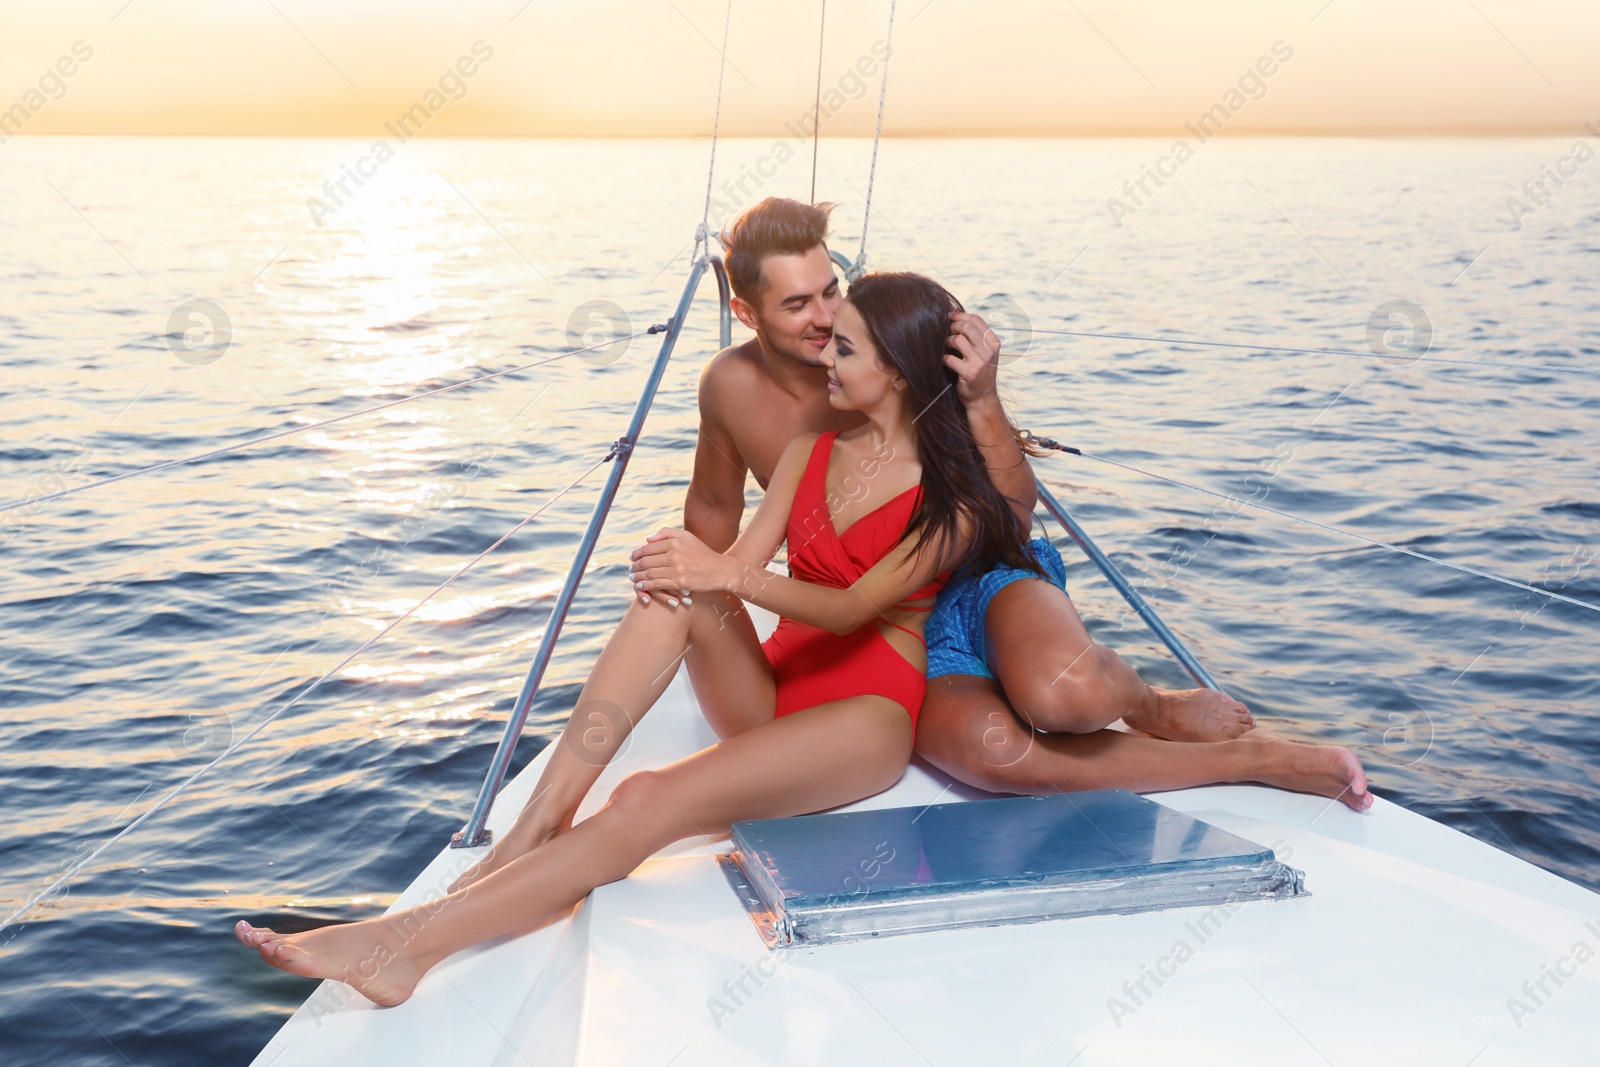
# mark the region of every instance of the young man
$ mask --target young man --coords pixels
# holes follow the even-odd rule
[[[1043,793],[1113,787],[1150,791],[1229,781],[1258,781],[1340,797],[1358,810],[1370,804],[1359,762],[1345,749],[1289,743],[1254,725],[1245,706],[1212,689],[1169,691],[1146,685],[1120,656],[1091,640],[1064,589],[1064,565],[1046,538],[1028,542],[1049,581],[1030,571],[994,571],[950,584],[927,623],[929,685],[917,734],[916,751],[930,762],[965,783],[997,792]],[[825,246],[829,207],[769,197],[743,214],[724,235],[734,314],[756,335],[715,355],[699,385],[700,432],[683,526],[716,551],[728,549],[740,531],[747,471],[765,489],[781,452],[794,435],[852,428],[863,417],[829,406],[826,369],[820,361],[842,294]],[[1013,503],[1021,537],[1031,532],[1036,493],[1034,476],[995,390],[1000,342],[979,316],[961,313],[952,320],[950,364],[958,376],[957,390],[997,488]],[[686,657],[692,677],[708,670],[692,645]],[[719,593],[721,612],[743,611],[739,598]],[[1104,729],[1120,719],[1140,734]]]

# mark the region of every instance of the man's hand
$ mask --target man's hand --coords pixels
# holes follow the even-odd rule
[[[996,382],[1001,344],[998,336],[979,315],[968,312],[951,312],[949,345],[957,354],[947,354],[944,358],[945,365],[957,371],[957,395],[964,406],[970,407],[974,402],[997,399]]]
[[[630,578],[642,600],[648,604],[652,592],[663,594],[670,605],[677,606],[680,597],[687,603],[694,592],[730,589],[736,580],[737,561],[712,549],[694,535],[677,528],[663,528],[631,554]]]

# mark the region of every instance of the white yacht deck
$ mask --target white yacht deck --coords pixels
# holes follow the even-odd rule
[[[1278,850],[1280,858],[1305,871],[1310,896],[1299,899],[956,931],[769,953],[716,865],[728,839],[682,841],[540,930],[459,953],[429,974],[406,1005],[381,1010],[337,982],[320,986],[255,1060],[257,1067],[443,1064],[680,1067],[747,1064],[936,1065],[1306,1064],[1470,1065],[1592,1063],[1600,1052],[1600,965],[1574,961],[1577,942],[1600,948],[1600,895],[1382,799],[1363,815],[1324,799],[1255,786],[1225,786],[1153,794],[1153,799]],[[665,764],[713,741],[682,671],[593,793],[584,812],[598,806],[616,780],[634,768]],[[856,807],[891,807],[985,797],[916,762],[896,786]],[[477,853],[446,848],[394,903],[397,910],[436,896]],[[542,753],[502,793],[489,826],[501,831],[525,802],[543,765]],[[1545,976],[1565,957],[1560,983]],[[1514,1017],[1510,997],[1532,1009]]]

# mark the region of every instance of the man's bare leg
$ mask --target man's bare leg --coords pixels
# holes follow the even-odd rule
[[[737,714],[744,729],[772,718],[775,705],[775,683],[749,617],[736,597],[730,607],[715,594],[696,597],[691,605],[672,605],[658,595],[646,605],[634,597],[618,628],[601,653],[533,793],[515,822],[497,839],[482,859],[452,884],[452,891],[463,889],[570,828],[578,808],[601,772],[623,745],[635,725],[663,693],[686,656],[712,666],[694,679],[698,698],[720,736],[729,736],[725,721]]]
[[[1121,719],[1132,728],[1169,741],[1220,741],[1238,737],[1255,723],[1246,706],[1223,693],[1211,689],[1169,690],[1144,684],[1132,666],[1107,647],[1094,643],[1067,594],[1046,580],[1029,578],[1008,583],[991,601],[985,620],[989,664],[1018,715],[1039,730],[1089,734]]]
[[[1255,782],[1339,799],[1354,810],[1364,810],[1372,804],[1364,772],[1356,755],[1342,747],[1291,742],[1258,725],[1235,739],[1213,742],[1178,742],[1104,729],[1085,734],[1036,732],[1017,717],[997,681],[970,675],[947,675],[931,679],[917,729],[917,752],[932,764],[963,783],[996,792],[1038,795],[1117,787],[1142,793],[1224,783]]]

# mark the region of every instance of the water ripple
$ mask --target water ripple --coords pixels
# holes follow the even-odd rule
[[[643,323],[670,314],[705,176],[702,144],[419,140],[408,168],[363,191],[337,229],[308,226],[302,200],[345,148],[340,142],[17,138],[0,184],[9,210],[0,259],[0,359],[8,374],[0,436],[7,500],[52,491],[420,392],[559,352],[573,311],[606,298]],[[151,476],[4,514],[0,783],[8,800],[3,903],[19,901],[290,700],[601,455],[622,432],[657,341],[640,337],[609,367],[568,360]],[[466,816],[592,505],[603,470],[462,581],[297,704],[0,942],[0,1025],[18,1062],[123,1063],[205,1064],[246,1062],[312,987],[229,949],[231,921],[328,922],[377,915]],[[1106,226],[1103,200],[1148,154],[1140,140],[987,142],[982,174],[951,175],[951,141],[885,143],[874,265],[936,272],[974,307],[1005,300],[1034,325],[1367,350],[1367,316],[1396,296],[1425,307],[1440,355],[1595,367],[1600,353],[1593,271],[1594,188],[1575,186],[1518,234],[1486,229],[1484,197],[1536,170],[1547,141],[1278,141],[1260,138],[1208,146],[1215,170],[1186,176],[1119,230]],[[1231,690],[1291,734],[1354,746],[1383,795],[1560,874],[1600,889],[1600,751],[1593,613],[1375,548],[1084,459],[1041,459],[1041,475]],[[1001,381],[1016,423],[1093,451],[1600,604],[1600,515],[1591,456],[1600,398],[1586,377],[1035,334]],[[679,521],[696,434],[696,380],[715,342],[715,314],[697,304],[532,714],[518,768],[555,734],[627,599],[625,556],[648,531]],[[1183,685],[1183,673],[1060,536],[1085,622],[1156,684]],[[214,301],[232,319],[231,347],[204,367],[176,359],[170,315],[195,295]],[[147,284],[25,174],[72,171],[108,234],[128,234]],[[1347,280],[1283,234],[1236,173],[1267,189],[1294,187],[1318,242]],[[499,229],[549,275],[545,281],[465,203],[437,197],[437,171],[478,176]],[[1400,759],[1383,741],[1391,714],[1428,728],[1426,754]],[[767,146],[725,140],[729,168]],[[833,149],[865,166],[867,144],[839,139]],[[841,186],[838,219],[859,218],[859,203]]]

